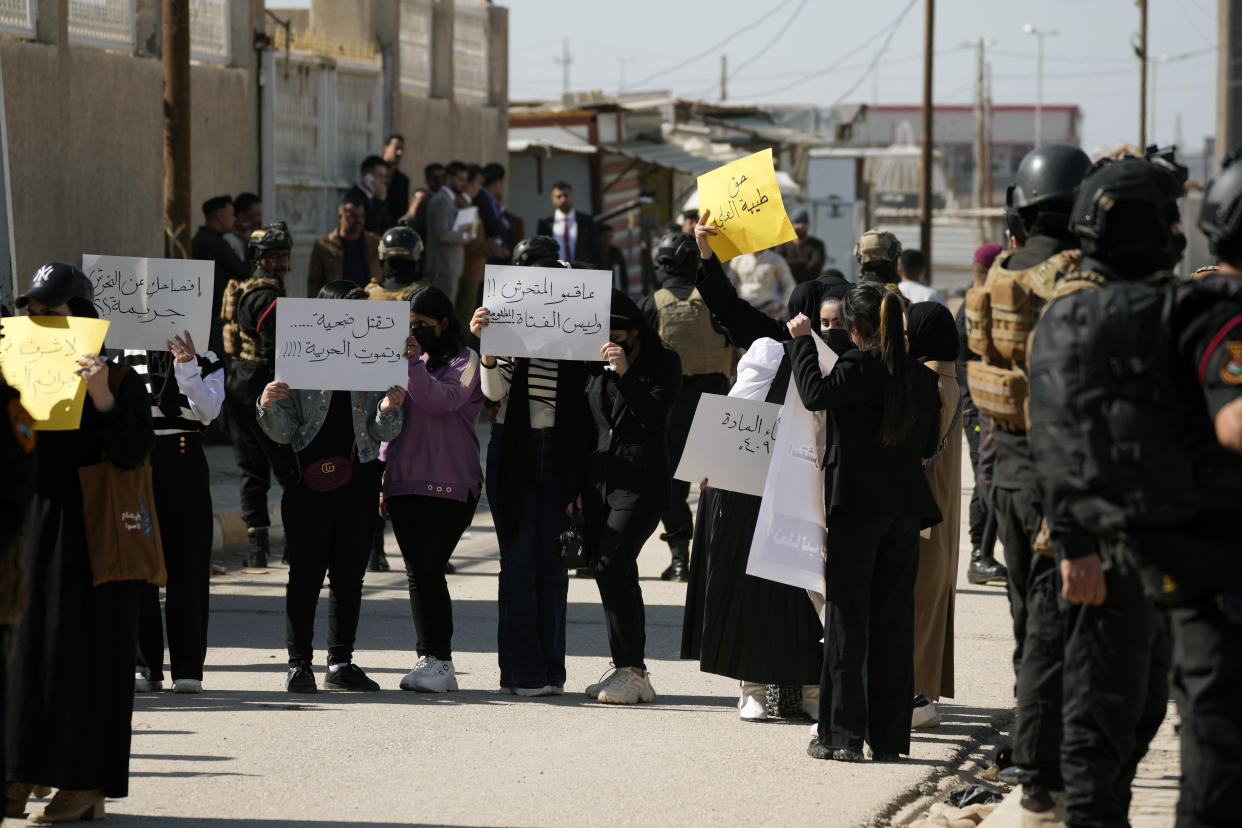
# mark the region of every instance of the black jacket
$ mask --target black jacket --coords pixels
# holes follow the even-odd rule
[[[611,509],[663,511],[668,506],[670,470],[666,444],[666,425],[681,385],[681,359],[672,349],[646,345],[636,361],[623,376],[604,370],[590,382],[587,392],[592,427],[586,473],[587,478],[583,493],[588,515],[598,516],[605,504]]]
[[[711,311],[719,329],[726,334],[731,345],[747,350],[755,340],[766,337],[781,342],[789,340],[790,335],[785,324],[755,308],[739,296],[717,257],[700,261],[696,285],[705,303]]]
[[[594,221],[591,215],[581,212],[574,212],[577,228],[577,236],[573,259],[577,261],[590,263],[601,269],[611,269],[611,260],[603,254]],[[554,231],[554,216],[539,218],[536,234],[556,237]]]
[[[254,362],[235,358],[231,360],[225,379],[226,397],[241,404],[254,405],[266,385],[274,379],[276,352],[276,300],[285,293],[264,286],[253,290],[244,296],[238,308],[238,322],[241,327],[257,334],[259,360]]]
[[[387,214],[394,224],[408,209],[410,199],[409,178],[398,169],[393,167],[389,181],[386,200]]]
[[[214,273],[212,320],[217,319],[220,314],[223,294],[230,279],[245,280],[250,276],[245,263],[239,258],[221,233],[210,227],[204,225],[199,228],[192,239],[190,257],[197,260],[209,260],[215,262]]]
[[[918,515],[923,529],[943,520],[924,475],[922,461],[934,453],[939,442],[939,396],[937,375],[910,358],[916,421],[906,439],[896,447],[884,447],[877,438],[885,387],[892,380],[877,348],[851,350],[842,355],[827,377],[821,377],[816,348],[809,336],[795,338],[792,348],[793,378],[802,401],[808,410],[828,410],[832,416],[834,440],[825,461],[828,525],[841,513]]]
[[[384,201],[367,194],[359,185],[354,184],[346,194],[346,198],[354,198],[364,203],[365,217],[365,229],[380,236],[394,224],[390,217],[388,204]]]

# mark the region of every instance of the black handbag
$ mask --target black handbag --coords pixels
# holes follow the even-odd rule
[[[557,543],[558,555],[567,569],[579,569],[591,566],[591,556],[587,548],[584,520],[580,509],[575,505],[572,511],[568,528],[559,535]]]

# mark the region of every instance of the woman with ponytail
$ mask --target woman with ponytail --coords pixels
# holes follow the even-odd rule
[[[913,597],[920,531],[942,519],[923,472],[923,460],[934,453],[939,435],[939,398],[936,375],[907,354],[903,300],[879,284],[866,281],[852,286],[841,302],[840,317],[857,349],[843,354],[827,376],[820,374],[811,321],[802,315],[791,321],[793,378],[807,410],[827,410],[832,418],[834,439],[824,467],[828,476],[826,586],[826,644],[821,685],[819,734],[807,750],[813,758],[860,761],[865,736],[877,761],[895,761],[909,752],[913,669]]]

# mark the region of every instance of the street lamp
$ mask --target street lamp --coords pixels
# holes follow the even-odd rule
[[[1042,90],[1043,78],[1043,64],[1044,42],[1045,38],[1057,35],[1059,30],[1040,30],[1030,23],[1026,23],[1023,27],[1023,32],[1038,37],[1037,68],[1037,96],[1034,127],[1034,144],[1037,149],[1041,144],[1042,110],[1043,94]]]

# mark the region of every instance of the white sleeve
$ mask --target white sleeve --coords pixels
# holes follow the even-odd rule
[[[189,402],[191,411],[197,419],[208,425],[219,415],[224,399],[223,368],[218,368],[203,378],[197,359],[187,362],[173,362],[174,372],[179,388]]]
[[[764,400],[784,356],[784,347],[773,339],[765,337],[755,340],[737,364],[737,380],[727,396],[737,398],[756,400]]]
[[[502,401],[508,393],[510,384],[509,379],[501,368],[512,363],[508,359],[497,357],[494,365],[490,367],[480,364],[481,370],[480,380],[481,388],[485,397],[492,402]]]

